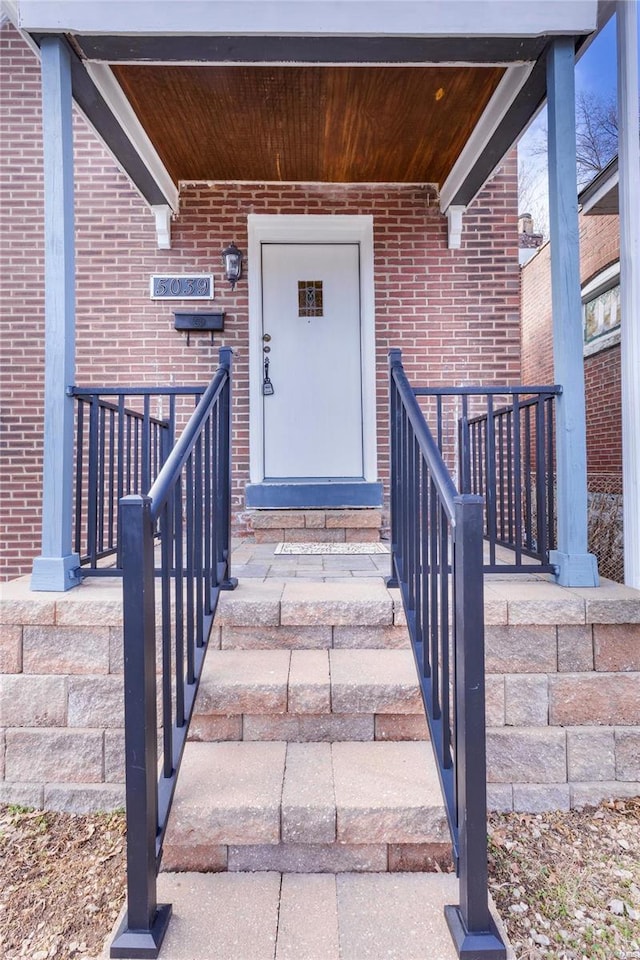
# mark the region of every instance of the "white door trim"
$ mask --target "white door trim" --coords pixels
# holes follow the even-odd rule
[[[311,243],[358,243],[360,248],[361,342],[362,364],[364,481],[377,482],[376,409],[374,260],[373,251],[373,217],[369,215],[272,215],[250,214],[248,218],[249,320],[250,483],[264,482],[263,450],[262,381],[263,377],[262,328],[262,288],[261,245],[266,242]]]

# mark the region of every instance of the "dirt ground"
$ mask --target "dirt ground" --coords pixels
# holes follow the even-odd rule
[[[39,811],[26,811],[20,808],[0,806],[0,956],[5,960],[87,960],[100,954],[106,937],[118,916],[124,899],[125,853],[125,823],[123,814],[80,816]]]
[[[640,957],[640,798],[604,803],[597,808],[571,813],[491,815],[489,825],[490,889],[504,919],[518,960],[629,960]],[[123,814],[77,816],[0,806],[0,956],[5,960],[90,960],[98,956],[124,902],[125,830]]]
[[[492,815],[490,819],[490,888],[509,933],[518,960],[629,960],[640,957],[640,797],[630,800],[606,802],[595,809],[565,813]]]

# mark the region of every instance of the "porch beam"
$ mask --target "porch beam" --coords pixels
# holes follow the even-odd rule
[[[33,564],[31,590],[65,591],[78,583],[74,571],[79,565],[79,557],[71,551],[74,401],[67,393],[67,387],[73,384],[75,372],[75,274],[72,92],[70,55],[66,46],[59,38],[51,37],[42,42],[41,53],[44,197],[45,284],[44,440],[43,451],[42,551]]]
[[[587,550],[587,494],[585,394],[579,252],[575,127],[575,94],[574,83],[575,45],[572,37],[552,40],[547,57],[549,203],[553,328],[554,379],[564,388],[557,400],[557,426],[556,430],[558,549],[550,553],[550,561],[557,566],[557,582],[566,586],[598,586],[597,561]]]
[[[640,261],[640,226],[638,216],[640,208],[640,159],[638,144],[640,135],[638,115],[638,8],[636,2],[617,2],[619,155],[619,188],[621,299],[621,352],[623,471],[623,523],[625,584],[640,589],[640,376],[640,277],[637,272]]]
[[[346,36],[236,36],[183,35],[177,36],[141,35],[133,36],[80,34],[75,38],[83,54],[95,64],[140,61],[163,63],[257,64],[282,63],[310,64],[431,65],[505,65],[535,62],[542,53],[546,44],[546,37],[486,37]]]
[[[508,67],[505,73],[440,190],[440,203],[442,212],[446,213],[452,204],[466,205],[455,198],[463,194],[468,181],[478,182],[475,168],[478,160],[500,126],[514,101],[525,85],[533,69],[533,63]],[[486,167],[482,175],[486,178]],[[501,146],[502,154],[506,151]]]
[[[248,34],[269,36],[316,35],[394,36],[399,35],[434,37],[477,36],[536,37],[546,33],[570,34],[589,33],[596,28],[598,0],[558,0],[542,3],[523,3],[519,0],[486,0],[481,4],[467,0],[451,0],[447,3],[427,3],[422,0],[377,0],[368,4],[364,17],[361,0],[307,0],[303,3],[293,0],[266,3],[262,0],[243,0],[240,19]],[[147,0],[113,0],[107,3],[79,3],[75,0],[20,0],[20,11],[23,28],[83,33],[136,35],[145,33],[185,35],[187,25],[197,25],[197,33],[234,35],[239,29],[239,7],[224,0],[183,0],[179,3],[151,3]]]

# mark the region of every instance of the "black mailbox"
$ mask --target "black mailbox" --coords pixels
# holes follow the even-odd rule
[[[210,331],[213,343],[213,331],[224,331],[224,320],[225,314],[222,312],[206,312],[174,311],[174,325],[176,330],[187,332],[187,344],[189,341],[191,332],[201,332]]]

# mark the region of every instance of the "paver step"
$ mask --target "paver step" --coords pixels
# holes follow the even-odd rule
[[[457,954],[444,917],[444,904],[459,903],[458,882],[452,873],[306,875],[274,872],[222,874],[162,873],[158,883],[159,900],[173,903],[172,919],[161,952],[161,960],[456,960]],[[102,956],[108,960],[108,946]]]
[[[319,872],[417,870],[432,867],[432,859],[445,857],[450,849],[447,826],[430,745],[423,742],[368,742],[304,743],[262,742],[190,743],[186,748],[164,845],[165,870]]]
[[[337,625],[312,623],[307,625],[286,625],[266,626],[225,624],[215,628],[209,645],[229,650],[242,649],[272,650],[279,649],[323,650],[328,649],[409,649],[410,645],[406,626],[398,624],[378,625]]]
[[[326,650],[209,650],[201,682],[190,733],[193,740],[287,740],[291,741],[382,740],[414,740],[428,737],[412,653],[407,649],[390,650],[332,649]]]
[[[220,595],[215,623],[220,626],[268,627],[285,626],[291,627],[326,626],[357,626],[361,627],[403,625],[405,621],[398,591],[388,591],[381,577],[320,582],[302,579],[257,581],[249,579],[240,580],[236,590]]]

